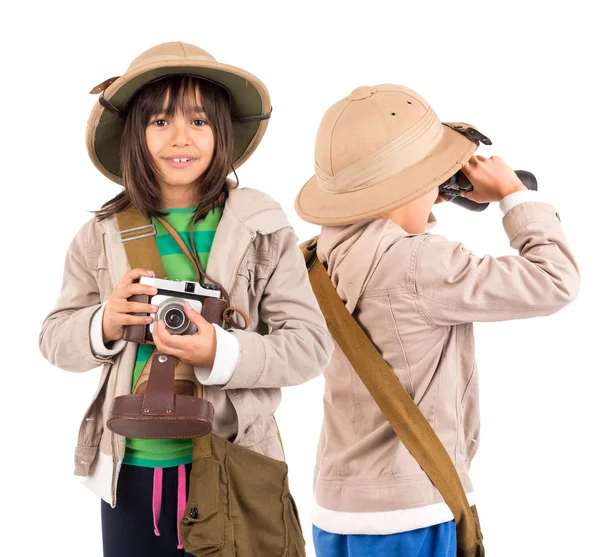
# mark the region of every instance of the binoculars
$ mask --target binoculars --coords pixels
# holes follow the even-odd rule
[[[474,186],[462,171],[459,171],[448,180],[439,186],[439,193],[447,197],[448,201],[452,202],[460,206],[469,210],[479,212],[486,209],[489,203],[479,203],[461,196],[461,192],[469,192],[474,190]],[[523,170],[516,170],[515,172],[525,186],[530,190],[537,191],[537,181],[534,175],[530,172]]]
[[[456,174],[439,186],[439,193],[447,197],[448,201],[452,202],[462,207],[472,211],[480,212],[484,210],[488,207],[489,203],[479,203],[461,196],[461,192],[469,192],[474,190],[474,186],[462,171],[458,171]],[[443,123],[447,126],[460,133],[471,140],[478,146],[482,143],[486,145],[492,145],[492,141],[478,130],[464,125],[453,123]],[[527,189],[537,191],[537,181],[534,175],[530,172],[523,170],[516,170],[515,172]]]

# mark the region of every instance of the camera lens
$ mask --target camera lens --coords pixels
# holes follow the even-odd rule
[[[164,320],[167,326],[172,329],[176,329],[182,326],[182,325],[185,320],[185,316],[182,311],[178,308],[171,308],[165,313]]]

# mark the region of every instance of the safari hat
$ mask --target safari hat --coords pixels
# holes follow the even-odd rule
[[[206,51],[196,46],[180,42],[166,42],[148,49],[135,58],[123,75],[109,78],[93,88],[90,93],[100,95],[92,110],[87,124],[86,143],[88,153],[93,163],[103,174],[116,183],[123,185],[120,164],[120,144],[122,124],[130,100],[144,85],[166,76],[185,75],[206,79],[223,87],[229,94],[234,134],[233,169],[237,168],[248,159],[257,147],[265,132],[271,112],[270,96],[266,87],[259,79],[245,70],[218,62]]]
[[[442,123],[427,102],[418,93],[404,86],[384,84],[375,86],[361,86],[327,110],[318,129],[315,148],[315,174],[304,186],[296,197],[295,210],[302,219],[315,224],[337,226],[375,218],[409,203],[436,188],[461,169],[465,161],[471,158],[480,141],[487,144],[492,143],[471,125],[462,122]]]

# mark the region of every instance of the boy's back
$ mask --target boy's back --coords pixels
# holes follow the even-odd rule
[[[558,214],[550,204],[530,200],[510,208],[502,220],[512,247],[519,250],[520,256],[478,257],[461,244],[430,233],[410,234],[387,218],[341,226],[323,226],[316,254],[325,263],[338,293],[435,430],[453,460],[467,493],[473,489],[467,472],[479,441],[478,375],[475,357],[472,321],[496,321],[552,314],[567,304],[577,295],[579,280],[577,268],[562,231]],[[414,458],[406,450],[337,345],[334,355],[325,373],[326,384],[324,418],[315,474],[315,524],[326,531],[335,531],[339,520],[343,520],[345,530],[359,534],[382,534],[415,529],[453,519],[451,513]]]

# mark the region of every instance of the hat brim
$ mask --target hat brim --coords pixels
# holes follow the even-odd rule
[[[407,204],[424,195],[440,185],[461,169],[465,161],[469,160],[478,147],[475,143],[460,133],[445,125],[441,139],[433,150],[427,157],[392,177],[371,187],[356,191],[344,193],[329,193],[320,189],[316,174],[307,182],[296,197],[295,210],[303,220],[323,226],[340,226],[374,218]],[[467,127],[474,127],[467,124],[463,124]]]
[[[230,92],[232,118],[254,116],[269,113],[271,109],[269,92],[260,80],[245,70],[210,60],[189,60],[182,64],[181,60],[146,64],[137,68],[114,81],[104,92],[104,98],[118,109],[124,109],[132,95],[147,83],[160,77],[182,73],[194,75],[213,81],[227,88]],[[96,102],[88,120],[86,134],[86,144],[89,155],[95,166],[112,181],[123,185],[120,166],[120,144],[122,125],[120,118]],[[240,167],[256,149],[266,130],[269,119],[240,122],[233,122],[234,144],[232,167],[236,169]]]

